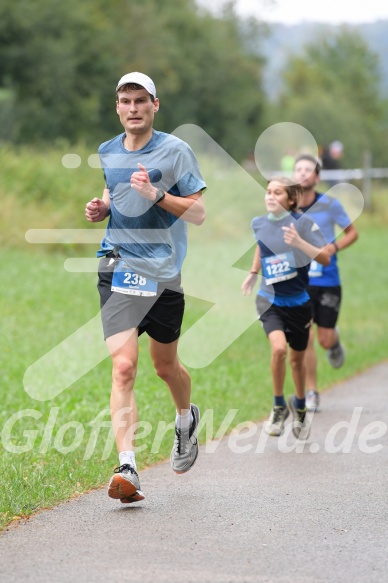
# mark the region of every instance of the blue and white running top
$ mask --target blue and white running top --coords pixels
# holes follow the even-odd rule
[[[263,296],[276,305],[291,307],[301,305],[309,300],[309,296],[306,290],[309,280],[308,273],[311,260],[304,252],[285,243],[282,228],[293,223],[299,235],[305,240],[316,247],[320,248],[325,246],[326,242],[318,226],[309,216],[294,212],[290,212],[277,219],[270,218],[268,215],[255,217],[251,223],[255,238],[260,248],[261,266],[262,276],[258,294]]]
[[[125,132],[101,145],[98,151],[105,178],[106,185],[109,190],[111,212],[105,235],[101,242],[101,247],[97,253],[98,257],[104,256],[115,248],[126,259],[132,270],[159,281],[167,281],[174,278],[180,272],[187,249],[187,225],[185,221],[176,217],[153,202],[142,197],[130,184],[131,175],[139,169],[137,164],[141,163],[148,171],[152,185],[179,197],[184,197],[205,189],[206,185],[201,175],[196,157],[189,145],[173,135],[154,130],[151,139],[142,149],[135,151],[127,151],[123,144]]]
[[[351,221],[341,203],[336,199],[325,194],[316,193],[315,201],[310,205],[300,208],[301,212],[306,213],[318,224],[324,236],[327,244],[332,242],[336,239],[335,228],[336,224],[343,229],[350,225]],[[339,272],[337,262],[337,254],[331,256],[330,264],[326,266],[312,264],[313,269],[310,272],[310,278],[309,285],[314,286],[331,287],[341,285]]]

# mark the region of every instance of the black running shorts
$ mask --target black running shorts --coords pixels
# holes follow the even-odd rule
[[[284,332],[287,342],[291,348],[298,351],[304,351],[307,347],[312,315],[311,301],[309,301],[299,306],[291,307],[272,305],[264,296],[256,295],[256,306],[258,314],[258,318],[262,325],[267,335],[276,330],[280,330]]]
[[[342,293],[341,286],[324,287],[316,286],[309,286],[307,290],[310,296],[312,302],[313,320],[319,327],[329,328],[334,329],[338,319],[341,302]]]

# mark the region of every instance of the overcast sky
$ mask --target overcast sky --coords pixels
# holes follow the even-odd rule
[[[255,16],[262,20],[287,24],[294,24],[298,22],[308,21],[325,22],[334,24],[371,22],[381,19],[388,19],[388,0],[368,0],[360,2],[353,0],[250,0],[236,0],[236,10],[242,16]],[[223,4],[225,0],[200,0],[200,2],[209,8],[216,8]]]

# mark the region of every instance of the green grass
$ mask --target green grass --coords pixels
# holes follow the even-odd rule
[[[23,234],[28,228],[87,227],[83,218],[85,201],[101,192],[101,177],[97,171],[87,168],[64,172],[58,164],[59,152],[36,155],[32,166],[24,162],[30,158],[22,151],[18,157],[8,151],[3,158],[7,185],[2,194],[4,212],[1,218],[3,252],[0,259],[3,285],[0,294],[0,310],[3,315],[0,342],[0,393],[1,399],[0,426],[3,430],[0,446],[0,528],[17,516],[23,516],[105,483],[118,459],[110,433],[107,411],[109,404],[111,365],[107,357],[50,401],[36,401],[24,390],[23,379],[25,372],[36,361],[99,313],[95,273],[70,273],[63,268],[66,257],[94,257],[96,246],[69,245],[63,246],[26,245]],[[346,365],[337,372],[327,364],[323,351],[319,349],[319,385],[324,389],[386,358],[388,314],[386,298],[388,274],[385,268],[388,237],[386,226],[388,193],[381,188],[376,198],[376,213],[369,215],[365,213],[355,222],[360,234],[359,241],[340,256],[344,296],[340,320],[341,336],[347,349]],[[272,387],[269,369],[269,345],[261,328],[255,321],[204,368],[189,368],[193,383],[193,401],[199,404],[202,413],[213,410],[215,433],[230,409],[239,410],[231,426],[244,421],[261,419],[267,414],[272,402]],[[207,179],[211,185],[207,197],[208,218],[203,228],[190,231],[192,247],[204,266],[210,262],[216,280],[225,288],[230,284],[227,273],[222,280],[223,266],[228,259],[237,269],[239,285],[250,265],[253,241],[249,226],[250,218],[261,209],[260,189],[248,178],[242,179],[235,168],[213,176],[206,167]],[[156,451],[151,450],[159,422],[171,423],[175,416],[173,404],[164,383],[155,376],[148,353],[147,339],[143,335],[140,340],[140,362],[136,390],[140,418],[152,427],[151,435],[138,440],[145,448],[137,456],[140,469],[168,457],[173,437],[172,429],[166,433]],[[210,303],[193,294],[187,296],[184,331],[190,330],[209,309]],[[28,194],[29,184],[39,178],[45,183],[49,177],[51,182],[41,199],[36,192]],[[94,445],[92,424],[100,414],[107,427],[102,426]],[[240,317],[231,308],[224,316],[225,329]],[[82,351],[95,351],[95,338],[86,338]],[[73,364],[64,356],[60,365],[64,371]],[[248,307],[255,313],[254,298],[246,298]],[[287,395],[292,392],[290,376],[287,372]],[[204,351],[210,339],[210,335],[202,339]],[[53,375],[53,370],[47,370],[47,380]],[[204,431],[200,436],[202,443],[206,436]]]

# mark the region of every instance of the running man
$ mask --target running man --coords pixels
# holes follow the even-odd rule
[[[86,204],[85,216],[89,222],[99,222],[109,217],[106,232],[97,255],[100,259],[98,274],[98,286],[104,335],[112,362],[111,418],[119,456],[119,465],[115,470],[108,487],[108,495],[125,503],[136,502],[143,499],[135,458],[135,441],[138,418],[134,390],[138,366],[138,336],[144,332],[148,333],[150,354],[157,375],[164,381],[169,389],[176,408],[175,438],[170,459],[173,470],[177,473],[186,473],[194,464],[198,456],[197,430],[200,414],[197,406],[190,402],[191,377],[178,359],[177,350],[184,310],[184,296],[181,284],[181,269],[187,247],[187,222],[200,226],[206,217],[202,194],[206,185],[201,175],[195,155],[189,145],[176,137],[153,129],[154,116],[160,108],[153,81],[143,73],[133,72],[122,76],[116,88],[116,111],[125,132],[100,145],[99,155],[106,182],[102,198],[94,198]]]
[[[359,234],[338,199],[316,192],[315,188],[319,181],[320,167],[319,160],[308,154],[301,154],[296,159],[294,169],[294,180],[300,184],[303,190],[303,195],[300,203],[299,210],[308,213],[319,226],[326,240],[331,258],[329,266],[320,265],[314,261],[311,265],[308,292],[312,301],[313,311],[313,321],[316,326],[318,342],[326,351],[328,360],[332,367],[338,368],[343,365],[345,357],[344,348],[340,341],[337,325],[341,303],[342,291],[337,259],[337,253],[355,242]],[[306,383],[308,390],[306,400],[306,405],[309,411],[318,411],[320,403],[317,376],[317,357],[314,345],[314,330],[312,325],[310,332],[309,342],[306,354]],[[337,241],[335,232],[336,224],[343,230],[343,234]]]

